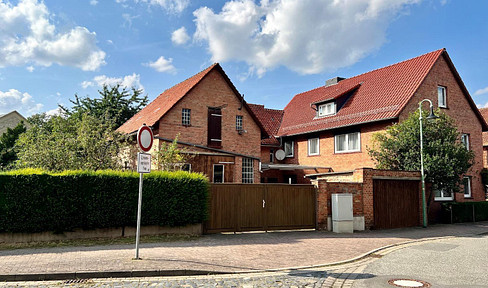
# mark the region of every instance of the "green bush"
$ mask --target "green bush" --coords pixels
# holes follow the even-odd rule
[[[481,202],[467,202],[447,203],[443,203],[442,206],[444,222],[449,224],[451,221],[451,209],[452,211],[452,223],[457,223],[477,221],[484,221],[488,220],[488,201],[483,201]]]
[[[61,173],[50,173],[40,170],[27,169],[0,173],[0,232],[30,232],[53,231],[57,232],[68,231],[78,228],[86,229],[131,226],[136,226],[138,196],[139,174],[134,172],[123,172],[107,170],[99,171],[65,171]],[[204,222],[207,214],[208,180],[202,174],[182,172],[155,172],[144,175],[141,225],[179,226]]]

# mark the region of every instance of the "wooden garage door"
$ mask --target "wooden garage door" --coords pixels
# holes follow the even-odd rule
[[[374,179],[373,184],[374,212],[374,229],[385,229],[407,227],[418,226],[420,223],[419,207],[420,199],[419,201],[420,181],[416,180],[396,180]]]

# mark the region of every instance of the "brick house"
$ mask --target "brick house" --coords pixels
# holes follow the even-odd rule
[[[488,132],[483,132],[482,136],[483,146],[483,166],[484,168],[488,168]],[[488,108],[480,108],[479,110],[485,121],[488,121]]]
[[[435,191],[435,203],[431,209],[437,210],[439,201],[480,201],[485,199],[480,173],[483,166],[483,150],[482,131],[488,131],[488,127],[469,94],[445,49],[441,49],[421,56],[346,79],[338,77],[327,81],[326,85],[303,93],[297,94],[284,109],[283,119],[276,135],[280,138],[286,158],[280,163],[287,165],[327,168],[334,172],[351,172],[358,168],[372,168],[376,165],[367,152],[367,148],[372,146],[371,138],[374,133],[384,131],[387,126],[407,118],[410,113],[418,109],[418,103],[424,99],[429,99],[444,113],[455,119],[457,126],[468,149],[472,149],[476,156],[475,163],[464,177],[465,181],[464,193],[453,194],[448,191]],[[307,175],[312,178],[320,177],[321,173]],[[299,173],[296,179],[303,179]]]
[[[245,183],[259,183],[260,179],[259,169],[261,136],[266,134],[264,129],[242,97],[218,63],[217,63],[165,91],[149,104],[120,127],[117,131],[131,135],[135,135],[139,127],[144,123],[152,128],[155,136],[152,152],[157,149],[165,142],[172,142],[178,135],[178,145],[188,154],[193,155],[187,163],[181,163],[182,169],[205,173],[211,182],[218,183],[230,182]],[[135,168],[133,155],[129,166]]]

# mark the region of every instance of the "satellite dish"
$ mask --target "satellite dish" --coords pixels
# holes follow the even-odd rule
[[[276,159],[280,161],[284,159],[285,158],[285,154],[284,150],[280,149],[276,151],[275,154]]]

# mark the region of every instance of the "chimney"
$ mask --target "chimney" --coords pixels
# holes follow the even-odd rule
[[[345,79],[347,78],[339,77],[334,77],[334,78],[327,80],[325,85],[326,87],[329,86],[336,84]]]

